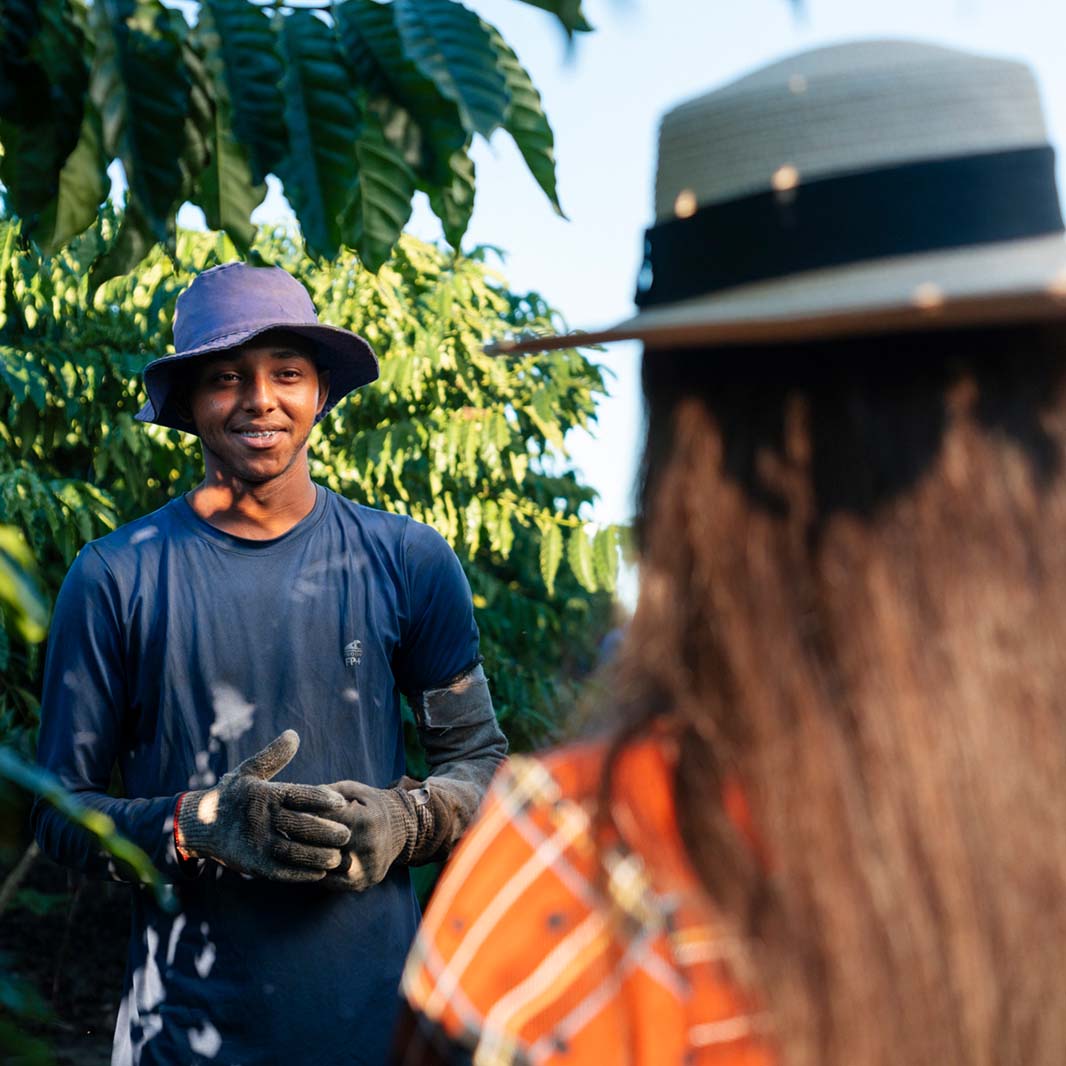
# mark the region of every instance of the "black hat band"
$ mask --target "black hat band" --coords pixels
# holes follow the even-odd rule
[[[663,222],[646,231],[644,264],[639,277],[636,304],[643,309],[745,284],[862,261],[1062,233],[1063,222],[1055,180],[1055,152],[1049,145],[912,163],[806,181],[787,166],[778,172],[778,188],[697,209],[691,216]]]

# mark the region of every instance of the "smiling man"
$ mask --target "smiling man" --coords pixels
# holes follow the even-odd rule
[[[307,443],[314,427],[347,393],[377,378],[377,360],[364,339],[320,323],[304,288],[283,270],[235,263],[200,274],[177,303],[174,354],[152,362],[144,371],[148,400],[137,418],[199,436],[206,476],[196,489],[83,549],[63,584],[50,634],[39,748],[39,761],[145,850],[176,886],[181,910],[166,915],[146,892],[136,891],[127,974],[111,1062],[117,1064],[377,1063],[384,1060],[396,1004],[398,977],[419,916],[407,866],[445,857],[470,820],[506,746],[496,722],[480,660],[469,589],[452,549],[427,525],[350,502],[310,480]],[[43,804],[33,812],[39,844],[55,859],[91,874],[122,877],[86,837]],[[399,694],[409,697],[431,771],[425,782],[406,777]],[[117,766],[121,795],[110,785]]]
[[[190,389],[180,402],[201,439],[205,465],[205,480],[187,498],[196,513],[233,535],[259,540],[280,535],[312,510],[316,491],[307,470],[307,441],[329,395],[329,371],[316,366],[313,343],[285,331],[271,331],[236,349],[204,358],[191,371]]]

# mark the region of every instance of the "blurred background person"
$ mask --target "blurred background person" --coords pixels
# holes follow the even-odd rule
[[[784,1063],[801,1066],[973,1063],[1062,1064],[1066,1055],[1066,681],[1066,243],[1036,86],[1024,65],[906,42],[861,42],[793,56],[672,111],[661,125],[657,204],[634,319],[585,339],[643,338],[647,430],[640,489],[641,588],[599,737],[503,768],[474,828],[438,886],[404,976],[406,1013],[396,1060],[411,1063]]]

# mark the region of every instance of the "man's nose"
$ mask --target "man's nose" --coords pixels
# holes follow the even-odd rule
[[[272,410],[276,405],[276,399],[274,387],[271,377],[268,373],[256,373],[246,379],[243,400],[243,404],[246,409],[254,411]]]

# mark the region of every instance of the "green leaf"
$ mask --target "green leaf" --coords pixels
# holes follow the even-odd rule
[[[8,292],[9,270],[20,234],[20,227],[18,222],[0,220],[0,301],[5,300]]]
[[[553,397],[548,391],[541,389],[534,394],[532,405],[526,409],[534,423],[540,431],[551,444],[560,449],[564,448],[564,439],[553,404]]]
[[[354,146],[360,131],[359,111],[349,87],[350,78],[330,29],[309,11],[297,11],[283,19],[282,38],[287,65],[282,87],[286,102],[285,115],[289,132],[290,152],[279,172],[287,195],[299,219],[305,240],[313,255],[334,257],[344,241],[341,219],[351,200],[356,177],[356,157]]]
[[[64,164],[60,173],[57,194],[42,211],[34,232],[34,238],[46,254],[54,254],[70,240],[88,228],[97,218],[99,206],[107,195],[109,184],[106,172],[107,161],[102,150],[102,135],[100,115],[87,99],[78,142]]]
[[[593,541],[593,558],[595,575],[599,586],[611,593],[616,592],[620,544],[620,532],[617,526],[607,526],[597,531]]]
[[[540,573],[549,597],[553,598],[555,594],[554,583],[563,554],[563,536],[560,526],[554,521],[548,520],[542,525],[539,552],[539,565]]]
[[[571,569],[580,585],[588,592],[596,592],[597,584],[592,551],[592,545],[583,528],[578,527],[571,531],[567,544],[567,558]]]
[[[473,212],[475,200],[475,164],[465,149],[454,153],[449,162],[449,176],[446,182],[429,191],[429,201],[434,214],[441,220],[446,240],[454,249],[459,250]]]
[[[0,7],[0,136],[5,151],[0,170],[9,206],[26,221],[25,234],[32,237],[40,216],[58,194],[62,165],[78,142],[88,75],[83,54],[84,40],[64,0],[42,0],[38,3],[11,0]]]
[[[499,510],[498,543],[500,553],[505,559],[509,557],[514,543],[514,528],[513,524],[514,512],[514,504],[505,498],[501,503]]]
[[[247,255],[258,228],[250,221],[250,215],[266,196],[266,185],[253,181],[247,148],[237,140],[233,129],[232,104],[226,83],[221,47],[218,35],[209,16],[202,27],[198,25],[196,33],[198,47],[204,58],[204,74],[210,79],[214,105],[209,118],[208,139],[209,161],[199,176],[198,187],[192,200],[203,208],[208,227],[226,232],[242,255]]]
[[[359,80],[372,96],[368,107],[380,116],[385,135],[415,172],[418,187],[427,193],[433,211],[441,219],[446,239],[458,249],[469,223],[474,204],[474,165],[467,152],[471,140],[462,122],[457,104],[441,95],[436,86],[407,56],[395,20],[395,3],[384,4],[369,0],[347,0],[335,10],[341,38],[348,59]]]
[[[481,500],[475,496],[470,499],[464,512],[464,539],[471,559],[475,556],[478,550],[483,522]]]
[[[89,291],[94,292],[105,281],[128,273],[141,262],[151,249],[157,238],[152,226],[143,216],[135,204],[129,203],[124,211],[118,232],[106,250],[92,265],[89,277]]]
[[[185,136],[181,160],[183,176],[182,195],[185,200],[191,198],[199,183],[200,176],[210,163],[213,155],[217,104],[213,79],[207,68],[202,39],[198,33],[188,28],[180,13],[172,9],[169,13],[177,37],[181,40],[181,56],[190,85],[189,106],[184,125]]]
[[[358,167],[349,205],[345,212],[344,243],[356,250],[364,264],[376,273],[388,258],[410,216],[415,186],[414,176],[401,156],[386,138],[376,115],[369,111],[365,114],[355,151]]]
[[[453,0],[395,0],[396,19],[406,54],[414,61],[424,76],[432,80],[443,95],[457,104],[464,127],[471,132],[478,132],[487,137],[505,122],[508,102],[506,81],[499,67],[491,39],[477,15]]]
[[[288,154],[288,136],[284,118],[285,102],[281,87],[285,71],[275,30],[267,13],[247,0],[203,0],[198,27],[206,45],[208,66],[218,63],[224,73],[225,84],[232,109],[232,126],[235,137],[248,151],[253,186],[261,184],[268,173],[277,172]]]
[[[469,146],[469,136],[463,125],[457,105],[442,95],[432,81],[407,57],[395,20],[395,4],[364,0],[347,0],[334,10],[345,54],[360,83],[370,95],[369,106],[380,114],[385,132],[415,171],[426,192],[451,180],[451,161],[453,154]]]
[[[212,229],[225,231],[242,255],[247,255],[258,228],[250,219],[250,215],[264,200],[267,190],[266,184],[253,184],[251,169],[245,149],[236,139],[228,123],[228,106],[220,105],[215,114],[211,161],[201,176],[199,192],[195,200],[203,209],[208,226]]]
[[[592,28],[585,18],[582,12],[582,0],[521,0],[526,3],[551,13],[560,21],[568,36],[572,36],[574,32],[590,32]]]
[[[190,101],[190,82],[181,57],[181,43],[171,23],[169,12],[154,0],[96,0],[89,12],[96,48],[90,79],[90,94],[101,116],[105,154],[121,159],[128,185],[127,208],[136,212],[136,237],[165,241],[182,192],[184,174],[180,159]],[[113,257],[109,270],[130,259],[142,240],[126,240],[121,246],[125,255]]]
[[[32,575],[34,570],[33,558],[21,534],[11,526],[0,526],[0,608],[23,639],[28,642],[37,642],[43,639],[47,629],[48,607]]]
[[[529,456],[525,453],[512,452],[508,454],[512,477],[517,484],[521,485],[525,479],[528,470],[529,462]]]
[[[32,360],[27,352],[8,346],[0,346],[0,380],[10,393],[13,412],[29,399],[38,410],[43,410],[47,402],[48,378]]]
[[[12,109],[20,104],[18,78],[23,73],[30,56],[31,43],[41,28],[41,4],[35,0],[7,0],[0,8],[0,113],[9,114]]]
[[[505,75],[509,99],[504,126],[513,138],[535,180],[548,197],[557,212],[564,217],[558,198],[553,133],[543,110],[540,97],[529,75],[520,63],[516,55],[496,29],[487,23],[482,23],[492,40],[500,68]]]
[[[432,89],[432,82],[422,76],[412,62],[405,56],[394,20],[394,4],[368,0],[346,0],[333,9],[343,47],[362,86],[369,94],[399,98],[406,92],[423,93],[425,85]]]

